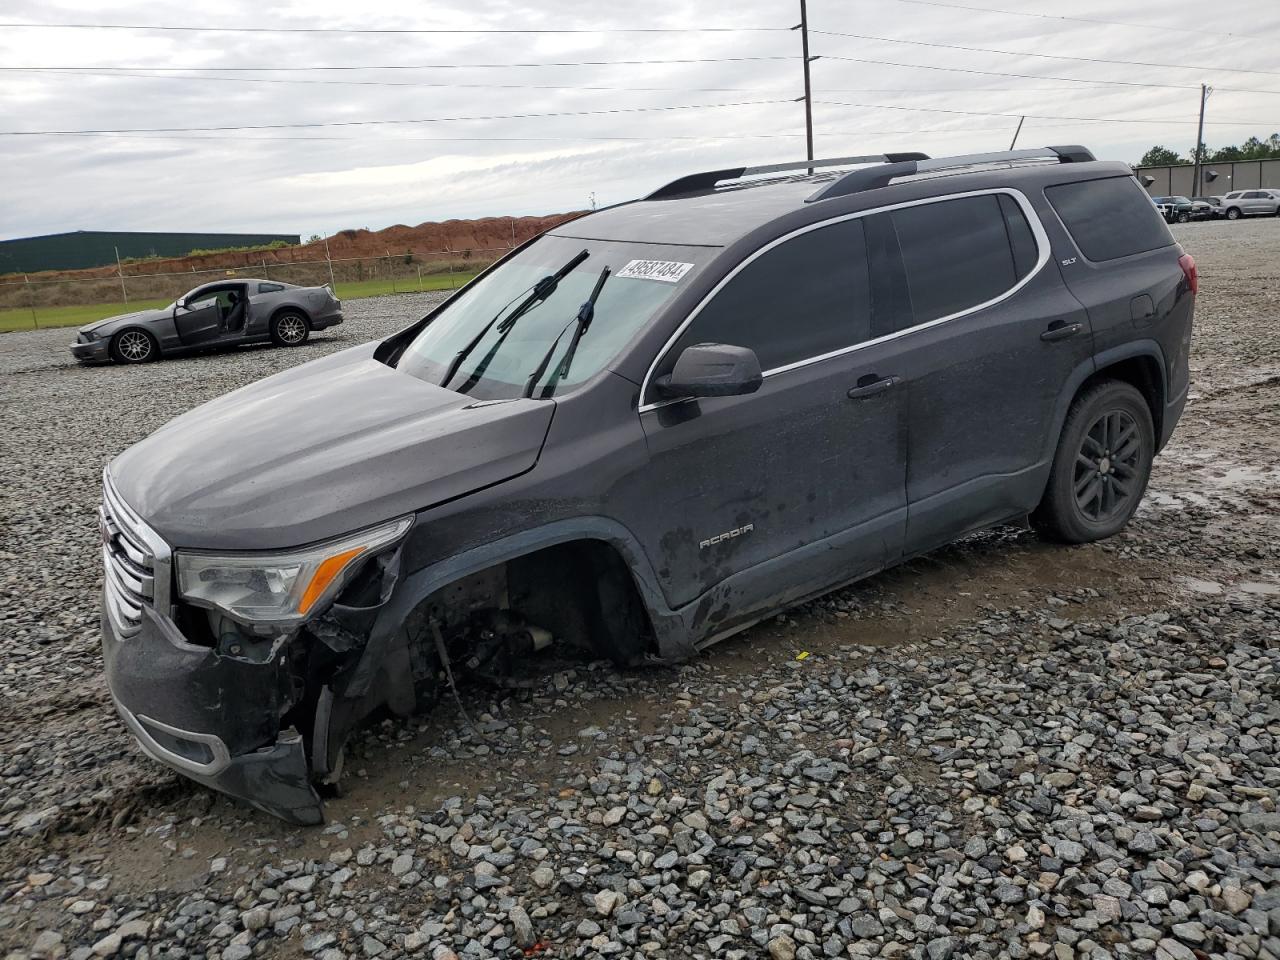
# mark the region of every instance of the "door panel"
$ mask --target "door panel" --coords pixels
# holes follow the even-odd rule
[[[941,545],[968,531],[1032,509],[1040,497],[1048,465],[1047,438],[1054,432],[1056,402],[1072,372],[1092,355],[1088,315],[1063,287],[1051,262],[1050,239],[1029,200],[1006,192],[955,198],[874,216],[868,220],[876,312],[899,333],[897,366],[904,381],[908,440],[906,553],[911,554]]]
[[[198,306],[193,310],[176,309],[174,320],[179,337],[184,345],[190,346],[212,341],[221,337],[223,331],[220,305],[215,299]]]
[[[653,479],[652,529],[665,531],[652,555],[658,558],[659,576],[672,607],[682,606],[729,577],[841,534],[838,547],[798,568],[782,562],[768,585],[756,582],[750,589],[762,595],[734,597],[735,609],[765,601],[764,592],[785,593],[794,580],[806,579],[812,590],[882,568],[900,556],[905,509],[904,391],[896,387],[856,400],[847,395],[864,378],[885,379],[895,374],[896,344],[886,343],[768,376],[757,393],[741,397],[686,400],[640,414],[649,447]]]
[[[1001,304],[907,335],[911,347],[902,357],[910,425],[907,486],[910,508],[907,552],[914,553],[941,545],[968,531],[1033,509],[1041,495],[1053,446],[1056,403],[1072,372],[1092,355],[1087,313],[1062,287],[1053,264],[1047,264],[1030,283]],[[1077,327],[1075,335],[1053,340],[1052,333]]]

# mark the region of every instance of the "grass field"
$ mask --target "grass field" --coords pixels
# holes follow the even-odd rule
[[[106,317],[137,310],[165,306],[169,300],[152,301],[132,301],[127,305],[123,303],[111,303],[54,307],[36,307],[35,316],[40,328],[53,327],[81,326]],[[32,329],[36,326],[30,308],[0,310],[0,333]]]
[[[34,322],[32,312],[29,308],[0,310],[0,333],[41,328],[82,326],[104,318],[132,311],[166,306],[169,300],[150,300],[125,303],[109,303],[55,307],[36,307]],[[418,278],[396,280],[394,286],[390,279],[375,279],[337,284],[336,292],[340,299],[354,299],[412,292],[445,290],[460,286],[474,277],[473,273],[456,273],[452,275],[435,275],[422,278],[420,288]]]

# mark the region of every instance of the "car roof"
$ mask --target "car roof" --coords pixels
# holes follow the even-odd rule
[[[551,229],[549,235],[577,239],[713,247],[722,248],[766,225],[798,215],[820,220],[823,210],[835,215],[860,207],[869,208],[928,195],[940,196],[972,189],[1061,181],[1063,171],[1069,170],[1075,180],[1133,174],[1124,164],[1094,161],[1091,154],[1059,162],[1023,162],[1030,150],[956,158],[981,162],[948,166],[946,160],[927,160],[918,171],[902,170],[913,165],[892,161],[876,164],[863,163],[854,169],[808,172],[755,179],[736,179],[754,172],[749,168],[695,175],[666,186],[648,197],[599,210]],[[865,175],[874,178],[879,170],[894,179],[845,191],[837,190],[841,183]],[[822,190],[834,191],[829,199],[810,202]],[[700,187],[688,190],[676,189],[691,181]],[[806,167],[803,161],[787,167]],[[732,180],[728,186],[714,185]]]
[[[209,281],[199,284],[195,289],[197,289],[208,286],[238,284],[267,283],[288,287],[293,285],[284,281],[261,278],[243,277],[227,277]]]

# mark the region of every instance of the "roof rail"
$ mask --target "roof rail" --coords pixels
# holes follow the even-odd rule
[[[1070,145],[991,152],[944,158],[919,160],[909,159],[853,171],[825,186],[806,199],[806,202],[815,202],[886,186],[896,178],[917,174],[989,163],[1028,160],[1044,160],[1055,159],[1061,163],[1086,162],[1095,160],[1093,154],[1084,146]]]
[[[875,163],[893,163],[903,161],[925,161],[929,159],[926,154],[914,152],[904,153],[889,153],[864,156],[809,160],[750,167],[736,167],[687,175],[664,185],[642,199],[647,201],[667,198],[699,190],[712,189],[720,183],[749,176],[822,167]]]

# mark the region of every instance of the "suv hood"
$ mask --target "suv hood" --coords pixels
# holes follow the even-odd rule
[[[524,473],[535,466],[556,406],[551,400],[477,401],[394,370],[373,359],[374,342],[313,361],[232,392],[180,416],[117,457],[108,468],[119,495],[174,547],[244,550],[288,548],[330,538],[447,501]]]

